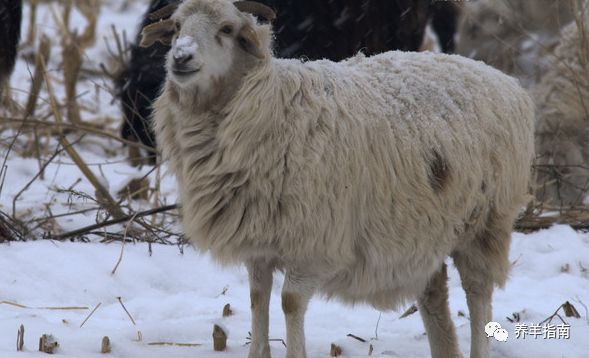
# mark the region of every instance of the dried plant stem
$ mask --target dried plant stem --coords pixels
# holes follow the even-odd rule
[[[52,335],[43,334],[40,339],[39,342],[39,351],[49,354],[53,353],[54,349],[59,347],[59,345]]]
[[[550,316],[538,324],[540,325],[546,322],[551,323],[551,322],[554,317],[558,317],[564,324],[568,324],[558,313],[558,311],[562,308],[565,313],[566,318],[567,317],[571,317],[580,318],[580,316],[575,307],[568,301],[566,301],[566,302],[559,306],[557,310]]]
[[[226,349],[227,337],[227,336],[223,329],[219,326],[215,324],[214,326],[213,335],[214,351],[223,351]]]
[[[24,327],[25,326],[21,325],[18,331],[17,336],[17,351],[21,351],[23,350],[24,342]]]
[[[125,58],[125,49],[127,48],[126,43],[126,39],[125,32],[123,32],[123,40],[125,43],[125,45],[122,44],[121,39],[118,33],[114,24],[113,25],[112,23],[111,28],[117,49],[117,53],[115,57],[118,63],[122,66],[126,63]]]
[[[45,163],[40,169],[34,177],[18,192],[13,199],[12,208],[12,217],[16,219],[16,203],[21,194],[27,190],[32,184],[35,180],[41,176],[45,169],[52,161],[55,157],[65,150],[64,148],[55,151],[51,157]]]
[[[29,308],[29,307],[15,303],[6,301],[0,301],[0,304],[6,304],[11,305],[16,307],[25,308]]]
[[[366,343],[366,340],[353,334],[349,334],[346,336],[357,340],[363,343]]]
[[[581,205],[557,207],[551,207],[541,203],[535,206],[530,204],[525,214],[515,222],[514,229],[521,232],[530,232],[548,228],[554,224],[565,224],[570,226],[576,230],[580,230],[589,229],[589,206],[585,205]]]
[[[117,262],[111,273],[111,275],[114,275],[119,265],[122,261],[122,259],[124,251],[125,243],[127,235],[126,234],[127,228],[125,228],[125,232],[123,237],[121,250],[119,258],[117,261]]]
[[[7,241],[16,241],[16,239],[13,235],[13,231],[14,229],[0,214],[0,243],[3,243]]]
[[[85,310],[89,309],[88,307],[80,306],[71,306],[69,307],[35,307],[35,309],[56,310]]]
[[[159,197],[161,185],[161,156],[157,155],[156,158],[156,176],[154,185],[153,196],[153,206],[157,206],[159,202]],[[154,216],[152,219],[152,225],[156,225],[156,221],[155,223],[156,218]]]
[[[382,312],[379,312],[379,316],[377,322],[376,321],[375,332],[375,338],[376,340],[380,339],[378,337],[378,332],[380,321],[382,316]]]
[[[53,236],[52,239],[59,240],[65,239],[90,232],[97,229],[108,226],[118,224],[138,218],[146,216],[153,215],[158,213],[176,209],[178,208],[178,205],[169,205],[163,207],[137,212],[133,215],[129,215],[118,219],[115,219],[92,225],[76,230],[61,234],[62,235]]]
[[[34,1],[30,1],[29,20],[29,26],[26,37],[25,44],[27,44],[31,45],[34,43],[36,36],[36,29],[37,23],[36,19],[37,9],[37,0],[32,0]]]
[[[50,101],[53,111],[54,116],[60,132],[59,142],[65,149],[70,157],[82,172],[84,175],[96,189],[97,199],[109,214],[115,218],[120,218],[126,216],[119,205],[111,196],[107,189],[102,186],[94,174],[64,136],[60,125],[62,116],[53,93],[51,84],[48,76],[45,76],[46,82],[46,87],[49,94]],[[44,61],[41,61],[44,71],[47,71]]]
[[[31,307],[7,301],[0,301],[0,304],[5,304],[21,308],[28,309],[32,309],[53,310],[85,310],[89,308],[87,307],[68,306],[66,307]]]
[[[125,214],[120,207],[117,201],[113,198],[105,187],[101,185],[94,173],[89,168],[77,152],[70,144],[68,140],[63,135],[59,140],[61,144],[66,150],[70,157],[82,172],[84,175],[96,189],[97,198],[96,198],[110,215],[117,219],[125,217]]]
[[[82,327],[93,314],[98,308],[101,304],[101,302],[100,301],[97,305],[90,313],[82,323],[81,322],[80,328],[82,328]]]
[[[331,345],[330,354],[331,357],[337,357],[341,356],[342,352],[342,348],[341,347],[336,345],[332,343]]]
[[[111,348],[110,341],[108,337],[109,336],[104,336],[101,343],[101,353],[104,354],[111,353]]]
[[[122,260],[125,245],[127,234],[128,229],[137,216],[136,212],[131,219],[130,219],[128,224],[126,225],[123,237],[121,250],[119,258],[116,264],[111,273],[111,275],[114,275],[118,267]],[[133,321],[132,317],[131,320]]]
[[[202,344],[190,343],[183,343],[163,342],[151,342],[147,344],[151,346],[158,346],[165,345],[174,346],[191,347],[195,347],[202,346]]]
[[[222,311],[222,317],[228,317],[233,315],[234,314],[231,308],[229,303],[225,305]]]
[[[84,1],[78,1],[77,6],[80,11],[88,21],[88,24],[79,40],[80,45],[84,48],[94,45],[96,36],[96,27],[98,22],[98,18],[100,11],[101,0],[88,0]]]
[[[111,65],[109,70],[103,63],[100,63],[101,72],[107,77],[114,80],[119,76],[124,69],[127,63],[126,56],[130,51],[126,36],[126,31],[122,30],[122,35],[119,35],[114,24],[110,26],[111,28],[113,38],[116,45],[116,52],[111,48],[110,41],[105,36],[105,44],[110,57]]]
[[[75,124],[69,123],[59,123],[30,118],[18,118],[0,117],[0,122],[8,124],[12,123],[19,124],[24,128],[32,127],[33,128],[42,126],[52,128],[50,127],[55,127],[57,132],[60,127],[62,131],[79,131],[93,134],[115,140],[127,145],[136,147],[154,152],[154,149],[139,142],[130,141],[122,138],[117,134],[89,125],[82,123]]]
[[[135,321],[134,320],[124,305],[121,299],[121,297],[117,297],[118,300],[124,310],[127,314],[134,326],[135,325],[136,325]]]
[[[77,100],[77,90],[76,90],[79,73],[83,64],[82,50],[78,44],[79,36],[74,32],[65,35],[62,41],[62,57],[68,60],[63,62],[65,87],[67,102],[67,118],[70,123],[80,123],[81,121],[80,109]]]
[[[589,52],[589,39],[587,35],[587,25],[584,21],[585,17],[584,15],[585,9],[583,8],[584,4],[580,4],[579,0],[569,0],[569,4],[570,4],[576,25],[578,30],[581,50],[581,58],[584,67],[586,79],[589,80],[589,66],[588,62]]]
[[[35,65],[28,98],[25,110],[26,117],[33,116],[35,111],[37,101],[43,81],[45,75],[43,63],[46,63],[49,58],[51,50],[51,43],[49,38],[44,33],[40,40],[37,54],[35,58]]]

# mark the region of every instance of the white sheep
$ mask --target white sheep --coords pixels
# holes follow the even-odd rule
[[[515,80],[483,64],[457,56],[428,53],[391,52],[367,58],[360,54],[343,62],[284,60],[271,57],[271,26],[258,24],[245,10],[252,3],[226,0],[185,0],[170,19],[144,29],[144,46],[157,40],[173,44],[167,59],[167,80],[154,108],[156,139],[178,180],[185,234],[199,248],[225,264],[246,263],[250,278],[252,321],[250,358],[270,358],[268,335],[269,304],[273,270],[286,271],[281,300],[287,327],[287,358],[305,357],[304,316],[310,297],[317,292],[348,303],[367,302],[384,311],[417,298],[434,358],[461,357],[449,309],[445,259],[451,255],[460,273],[470,309],[472,338],[471,357],[489,357],[489,342],[483,328],[490,321],[493,285],[503,286],[508,276],[510,235],[515,216],[526,202],[533,148],[533,103]]]
[[[508,0],[477,0],[466,2],[463,8],[462,18],[459,25],[456,53],[478,60],[484,61],[488,64],[509,74],[516,76],[525,81],[525,85],[532,85],[545,71],[543,56],[551,51],[558,40],[561,27],[572,20],[573,16],[568,1],[556,0],[550,0],[542,1],[541,5],[536,1]]]
[[[576,23],[569,25],[563,32],[560,44],[556,47],[551,65],[539,85],[535,94],[535,100],[538,105],[536,130],[537,166],[538,175],[536,193],[538,199],[558,206],[581,204],[589,190],[589,70],[586,66],[589,59],[587,43],[581,40],[580,33],[587,34],[589,19],[586,15],[582,22],[583,27],[579,28]]]

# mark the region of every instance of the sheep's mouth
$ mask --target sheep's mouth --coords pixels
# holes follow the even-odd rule
[[[185,68],[174,68],[173,67],[172,72],[175,76],[181,77],[185,77],[198,73],[200,70],[200,68],[193,69]]]

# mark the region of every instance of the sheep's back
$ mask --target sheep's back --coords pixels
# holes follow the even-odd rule
[[[296,126],[297,142],[305,143],[293,158],[301,158],[299,176],[311,178],[316,171],[313,183],[363,183],[363,187],[355,193],[347,194],[351,186],[333,189],[333,196],[350,198],[349,206],[358,212],[360,197],[369,196],[363,200],[378,202],[381,207],[366,211],[367,215],[380,211],[404,223],[408,232],[439,232],[434,224],[422,229],[421,218],[428,216],[451,217],[458,223],[465,223],[481,201],[488,204],[492,202],[501,208],[520,204],[526,193],[533,149],[533,103],[515,80],[481,63],[455,56],[424,53],[391,52],[369,58],[358,56],[336,65],[328,61],[310,62],[305,65],[317,76],[311,80],[301,74],[302,82],[313,83],[314,89],[302,90],[291,97],[308,95],[312,99],[297,108],[294,101],[290,104],[289,124]],[[309,112],[309,102],[317,107],[314,113],[301,116],[301,112]],[[414,219],[406,223],[408,215]],[[389,233],[402,234],[394,230]]]
[[[307,217],[296,226],[289,220],[288,228],[293,228],[282,246],[287,257],[302,258],[341,268],[323,289],[329,295],[336,295],[353,302],[366,296],[366,292],[374,292],[373,303],[384,302],[395,304],[395,294],[400,299],[420,291],[429,275],[454,248],[484,229],[491,207],[499,215],[513,218],[525,202],[533,153],[533,104],[515,80],[483,64],[455,56],[394,52],[369,58],[358,56],[338,65],[325,61],[305,65],[317,73],[315,88],[323,88],[322,93],[312,93],[318,108],[309,124],[302,123],[296,109],[290,121],[300,124],[298,141],[304,143],[290,162],[292,169],[285,192],[294,198],[293,207],[306,207]],[[305,235],[295,235],[303,230],[308,230]]]

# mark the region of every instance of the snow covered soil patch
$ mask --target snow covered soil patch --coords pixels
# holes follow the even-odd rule
[[[0,245],[0,288],[0,357],[37,357],[38,338],[43,334],[53,334],[60,346],[55,352],[64,357],[99,357],[102,336],[108,336],[112,344],[111,357],[245,357],[248,351],[247,339],[250,328],[249,291],[246,271],[242,268],[222,268],[189,247],[185,247],[182,255],[178,247],[167,245],[152,245],[152,255],[148,255],[148,244],[126,244],[122,260],[115,273],[111,273],[117,262],[122,248],[121,242],[109,244],[36,241]],[[559,357],[585,358],[589,349],[589,324],[585,305],[589,304],[589,234],[580,234],[565,226],[556,226],[534,234],[515,234],[510,258],[514,263],[511,277],[504,291],[498,290],[494,296],[494,320],[510,333],[506,343],[491,338],[492,357]],[[306,324],[308,353],[313,357],[329,357],[331,342],[341,346],[345,357],[366,357],[372,344],[373,356],[414,357],[429,356],[429,345],[418,313],[399,319],[400,312],[381,313],[367,306],[348,307],[316,297],[311,301]],[[567,300],[580,312],[581,318],[566,317],[562,309],[558,313],[568,325],[568,337],[546,338],[541,335],[516,338],[516,325],[536,325],[552,315]],[[452,268],[449,280],[451,307],[463,354],[468,357],[470,336],[468,312],[457,272]],[[281,340],[285,340],[284,318],[280,305],[281,275],[276,275],[272,294],[270,333],[274,357],[284,356],[285,350]],[[223,353],[213,352],[213,324],[219,324],[228,334],[227,350]],[[16,333],[21,324],[25,327],[24,352],[16,352]],[[199,344],[195,346],[149,345],[158,342]],[[229,302],[234,315],[222,318],[222,309]],[[50,309],[45,307],[88,307],[84,309]],[[551,322],[554,326],[564,324],[556,315]],[[98,309],[79,327],[100,302]],[[348,334],[363,338],[366,342],[351,338]],[[123,308],[123,303],[135,324]]]

